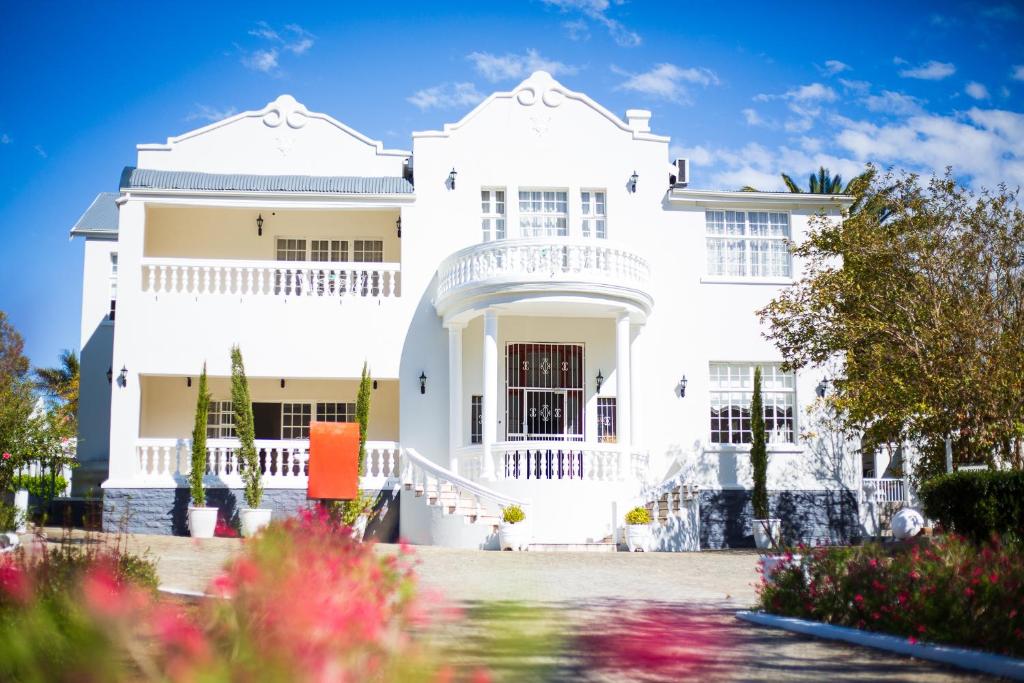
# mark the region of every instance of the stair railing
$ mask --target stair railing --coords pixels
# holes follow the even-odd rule
[[[530,515],[531,499],[521,499],[506,495],[470,480],[428,459],[413,448],[404,448],[404,456],[402,460],[402,483],[415,489],[419,486],[423,486],[424,494],[428,496],[433,494],[440,502],[444,484],[451,485],[458,497],[468,495],[474,500],[478,517],[490,505],[492,511],[500,518],[502,508],[514,505],[521,506],[529,519]]]

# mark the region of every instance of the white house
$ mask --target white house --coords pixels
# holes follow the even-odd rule
[[[669,138],[651,132],[649,111],[629,109],[623,119],[539,71],[510,91],[495,93],[457,122],[413,135],[412,150],[393,150],[285,95],[257,111],[248,111],[159,143],[138,145],[137,166],[124,169],[118,193],[101,193],[71,231],[85,238],[82,333],[82,412],[76,492],[103,490],[108,527],[125,517],[136,532],[183,533],[196,380],[205,362],[212,392],[208,487],[228,515],[241,504],[228,380],[230,346],[240,344],[250,380],[267,503],[284,515],[304,504],[309,422],[352,419],[359,372],[366,361],[375,380],[363,488],[381,491],[386,534],[421,543],[489,547],[500,505],[526,503],[535,542],[596,543],[613,536],[627,507],[661,496],[681,484],[699,508],[701,547],[750,545],[749,409],[753,366],[763,366],[773,508],[792,539],[845,539],[856,532],[859,457],[829,451],[823,435],[802,439],[822,373],[782,374],[777,351],[763,337],[756,311],[800,273],[786,246],[804,234],[811,214],[837,216],[850,200],[836,196],[694,190],[686,162],[669,163]]]

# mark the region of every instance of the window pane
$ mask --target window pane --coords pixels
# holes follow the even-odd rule
[[[733,444],[746,444],[752,441],[750,411],[752,403],[754,364],[713,363],[709,366],[710,402],[710,439],[712,443]],[[795,414],[795,377],[793,373],[784,373],[777,364],[762,364],[762,398],[768,443],[795,443]]]
[[[525,237],[536,237],[567,236],[567,192],[559,191],[520,191],[520,232]]]

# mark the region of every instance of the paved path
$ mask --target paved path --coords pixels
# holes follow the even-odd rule
[[[495,681],[753,681],[788,680],[823,681],[924,681],[985,680],[927,663],[863,648],[817,640],[738,621],[732,613],[755,603],[756,552],[720,551],[697,553],[504,553],[417,547],[421,585],[438,591],[463,610],[465,618],[434,627],[438,644],[456,661],[469,665],[484,664],[496,670]],[[130,536],[127,545],[137,553],[148,549],[156,561],[163,586],[202,591],[226,560],[242,547],[239,539],[197,539],[163,536]],[[378,553],[395,553],[397,546],[378,545]]]

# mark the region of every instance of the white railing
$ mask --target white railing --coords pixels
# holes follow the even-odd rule
[[[448,486],[458,499],[471,498],[477,515],[489,514],[500,518],[501,509],[511,505],[517,505],[523,508],[529,519],[531,502],[529,499],[519,499],[493,490],[458,474],[426,458],[411,448],[405,448],[402,459],[402,483],[413,488],[422,487],[424,494],[428,496],[435,496],[439,501]]]
[[[142,482],[161,483],[171,486],[184,484],[191,470],[191,439],[144,438],[139,439],[136,446],[137,476]],[[264,486],[268,488],[306,488],[308,477],[309,440],[256,440],[255,445]],[[208,486],[238,488],[242,486],[242,466],[237,457],[238,439],[208,439],[207,444],[206,473],[204,478]],[[400,470],[400,447],[396,442],[366,441],[366,456],[360,482],[361,487],[370,488],[383,486],[389,481],[397,480]]]
[[[961,465],[957,466],[956,471],[974,472],[983,471],[987,471],[989,468],[987,464],[969,464],[965,465]]]
[[[146,293],[203,296],[227,295],[240,296],[326,298],[367,297],[393,298],[401,295],[400,263],[256,261],[195,259],[144,258],[142,262],[142,288]]]
[[[645,452],[625,450],[618,444],[565,441],[541,441],[507,441],[494,444],[491,454],[495,477],[500,480],[522,480],[607,481],[644,480],[649,474],[649,455]],[[482,473],[482,446],[463,448],[458,452],[459,470],[472,479],[479,479]]]
[[[576,240],[553,237],[503,240],[482,243],[456,252],[444,260],[438,270],[437,300],[462,286],[490,280],[514,281],[568,281],[583,280],[596,283],[617,285],[642,290],[646,289],[650,279],[649,265],[646,260],[629,249],[601,240]]]
[[[862,502],[889,503],[908,502],[906,480],[897,478],[864,478],[862,486]]]
[[[655,486],[646,488],[639,497],[640,504],[648,509],[654,522],[659,522],[661,503],[664,499],[668,518],[681,513],[686,504],[697,500],[700,492],[699,486],[690,483],[681,473]]]

